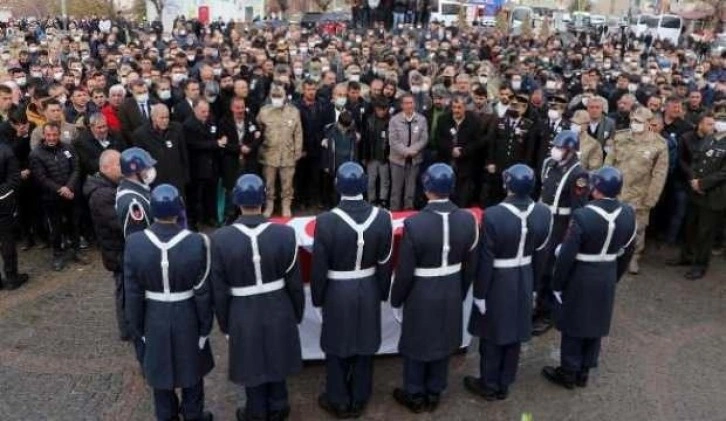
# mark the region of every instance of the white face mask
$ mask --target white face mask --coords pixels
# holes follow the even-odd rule
[[[556,81],[552,80],[548,80],[545,84],[545,89],[550,91],[555,90],[557,89],[557,85]]]
[[[483,85],[486,85],[488,81],[488,77],[486,76],[479,76],[479,83]]]
[[[558,110],[550,109],[547,114],[549,119],[552,120],[558,120],[560,117],[560,113]]]
[[[348,76],[348,80],[352,82],[359,82],[360,80],[360,75],[358,74],[352,74]]]
[[[64,76],[64,72],[58,72],[54,73],[54,80],[58,81],[62,80],[63,76]]]
[[[578,134],[581,132],[581,125],[573,123],[571,123],[570,128],[571,131]]]
[[[56,98],[61,104],[62,105],[66,103],[67,99],[68,98],[64,95],[61,95]]]
[[[175,83],[179,83],[183,82],[186,78],[186,75],[184,74],[179,73],[176,73],[172,74],[172,81]]]
[[[645,125],[644,123],[636,122],[631,122],[630,129],[631,127],[632,132],[637,133],[641,133],[645,131]]]
[[[417,94],[421,92],[422,92],[422,90],[421,86],[419,86],[413,85],[415,86],[411,86],[411,93],[413,94]]]
[[[149,97],[148,93],[143,93],[145,94],[139,94],[134,96],[137,102],[140,103],[144,103],[148,101]]]
[[[715,131],[718,133],[722,133],[726,132],[726,120],[719,120],[715,122]]]
[[[632,93],[636,92],[638,87],[637,84],[631,83],[628,86],[628,90],[631,94]]]
[[[565,154],[563,150],[556,147],[553,147],[550,152],[550,155],[553,160],[557,162],[561,162],[563,159]]]
[[[284,98],[273,98],[275,97],[271,98],[271,105],[274,107],[279,108],[283,106],[284,104]]]
[[[521,88],[521,84],[522,84],[521,80],[513,80],[511,83],[512,89],[516,90],[520,90]]]
[[[301,68],[294,68],[293,70],[293,74],[297,77],[301,76],[303,73],[303,69]]]
[[[147,185],[151,185],[155,180],[157,175],[156,168],[152,167],[141,173],[141,178],[143,183]]]
[[[169,90],[162,90],[158,91],[158,96],[161,100],[165,101],[171,98],[171,91]]]
[[[336,97],[334,101],[335,106],[338,108],[343,108],[345,105],[347,101],[347,98],[343,97]]]
[[[19,78],[15,79],[15,81],[18,85],[22,87],[26,85],[27,83],[27,79],[24,77]]]

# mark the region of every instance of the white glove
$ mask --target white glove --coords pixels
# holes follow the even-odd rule
[[[320,322],[324,321],[323,320],[322,313],[322,309],[319,307],[314,307],[315,313],[317,316]]]
[[[562,304],[562,300],[561,296],[562,292],[560,291],[553,291],[553,294],[559,304]]]
[[[485,299],[476,299],[475,297],[474,302],[474,303],[481,315],[485,315],[486,311],[486,304]]]
[[[141,336],[143,337],[141,339],[144,344],[145,344],[146,340],[145,341],[145,336]]]
[[[392,308],[394,317],[396,321],[400,324],[402,323],[403,314],[402,313],[402,307],[400,308]]]
[[[204,349],[206,343],[208,338],[207,336],[200,336],[199,338],[198,345],[200,350]]]

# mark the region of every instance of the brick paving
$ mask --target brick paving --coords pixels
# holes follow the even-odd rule
[[[726,344],[726,261],[717,256],[707,278],[694,282],[684,280],[678,270],[664,266],[665,250],[650,249],[640,275],[626,277],[619,286],[612,335],[604,341],[601,365],[588,388],[569,392],[550,385],[538,374],[541,366],[558,362],[558,334],[553,331],[524,346],[519,377],[507,401],[486,403],[465,392],[460,382],[464,375],[477,373],[478,352],[457,355],[452,362],[448,390],[437,413],[411,416],[393,402],[390,392],[400,383],[401,365],[398,357],[383,357],[376,360],[374,394],[363,420],[518,420],[522,412],[531,412],[536,420],[726,420],[726,358],[722,357]],[[113,280],[102,268],[97,251],[86,252],[94,264],[84,267],[72,265],[60,274],[50,271],[49,251],[34,250],[20,254],[21,268],[31,274],[31,282],[15,292],[0,291],[0,420],[153,420],[150,391],[141,377],[130,346],[117,340],[113,303]],[[211,339],[217,366],[206,380],[207,404],[219,420],[233,420],[235,407],[244,403],[242,392],[226,380],[226,343],[216,329]],[[327,420],[315,402],[322,385],[323,371],[321,364],[308,364],[302,373],[290,380],[292,420]]]

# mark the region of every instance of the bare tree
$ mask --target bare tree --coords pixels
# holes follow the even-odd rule
[[[154,7],[157,14],[158,19],[162,20],[162,14],[168,0],[149,0],[152,4]]]
[[[320,8],[321,11],[325,12],[330,6],[332,2],[332,0],[315,0],[316,5]]]

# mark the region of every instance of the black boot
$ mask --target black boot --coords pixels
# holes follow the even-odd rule
[[[20,274],[8,275],[8,278],[6,280],[6,289],[11,290],[15,290],[28,281],[29,277],[27,274],[22,273]]]
[[[547,366],[542,369],[542,375],[548,380],[553,383],[561,386],[565,388],[570,390],[575,387],[575,376],[573,372],[557,367]]]
[[[268,417],[262,416],[257,416],[249,414],[245,409],[239,408],[236,411],[236,417],[237,421],[266,421]]]
[[[507,399],[508,395],[508,387],[501,387],[497,392],[496,396],[498,400],[503,400]]]
[[[351,419],[352,418],[357,418],[361,417],[364,411],[367,404],[366,402],[353,402],[350,407],[349,414]]]
[[[553,323],[550,317],[542,317],[537,320],[533,323],[532,336],[541,336],[553,327]]]
[[[430,393],[426,395],[426,397],[425,410],[429,412],[433,412],[438,408],[440,401],[440,394],[436,393]]]
[[[584,369],[576,374],[576,378],[575,380],[576,386],[581,387],[583,388],[587,386],[589,374],[589,369]]]
[[[290,408],[289,407],[285,408],[285,409],[277,411],[273,411],[268,414],[268,421],[283,421],[287,419],[288,419],[290,412]]]
[[[420,413],[424,411],[426,402],[425,400],[425,396],[421,394],[409,394],[400,388],[396,388],[393,392],[393,397],[400,405],[404,406],[414,413]]]
[[[335,404],[330,401],[325,393],[319,395],[318,399],[318,403],[320,407],[334,417],[338,419],[345,419],[349,417],[349,407]]]
[[[483,385],[481,379],[471,376],[466,376],[463,381],[465,388],[472,393],[481,397],[488,401],[493,401],[497,399],[497,391],[486,387]]]

